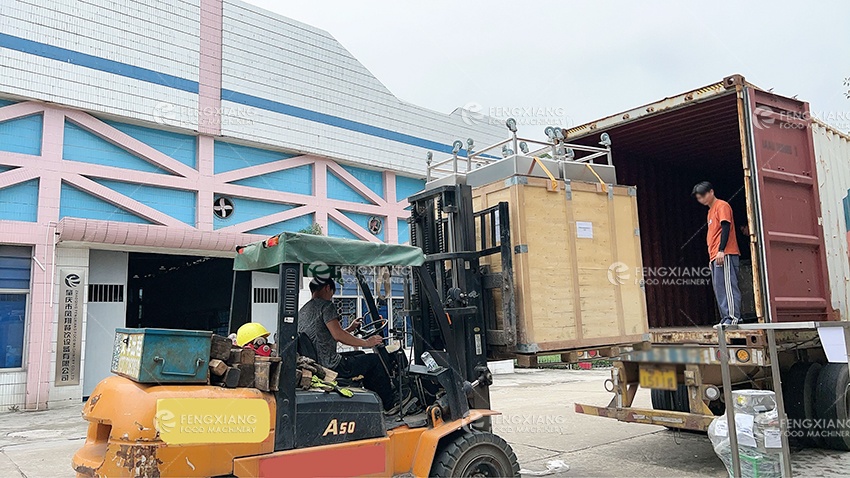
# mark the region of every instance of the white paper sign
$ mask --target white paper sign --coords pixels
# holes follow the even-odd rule
[[[782,448],[781,437],[781,433],[779,429],[775,428],[765,428],[764,431],[765,448]]]
[[[586,221],[576,221],[576,230],[577,238],[588,238],[593,239],[593,226],[592,222]]]
[[[822,345],[828,360],[831,363],[848,363],[844,336],[844,331],[843,327],[819,327],[818,332]]]
[[[735,421],[738,440],[739,445],[751,447],[757,447],[754,435],[754,416],[747,414],[740,413],[735,415]]]

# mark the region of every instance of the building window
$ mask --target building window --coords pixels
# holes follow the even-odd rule
[[[31,268],[31,248],[16,246],[0,246],[0,369],[22,367],[23,351]]]
[[[124,284],[89,284],[89,303],[98,302],[124,302]]]

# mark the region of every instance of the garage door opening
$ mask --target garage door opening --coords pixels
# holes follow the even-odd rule
[[[126,325],[130,327],[146,327],[199,330],[207,330],[224,335],[228,334],[229,313],[232,288],[232,259],[160,254],[130,253],[128,263],[128,297]]]
[[[705,102],[609,128],[595,130],[592,135],[574,141],[581,144],[596,145],[602,132],[608,132],[612,142],[612,154],[618,183],[636,186],[648,317],[650,328],[707,326],[719,323],[719,318],[709,275],[706,236],[707,209],[690,196],[693,186],[704,179],[713,183],[717,196],[729,202],[733,209],[738,243],[741,251],[741,269],[739,279],[744,320],[755,318],[755,312],[749,242],[746,230],[747,212],[736,98],[734,94],[727,94]]]

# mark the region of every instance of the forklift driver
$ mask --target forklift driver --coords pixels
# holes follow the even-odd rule
[[[337,372],[339,377],[349,379],[363,375],[363,386],[378,394],[382,401],[385,412],[394,406],[393,390],[390,379],[385,370],[377,353],[341,354],[337,352],[337,342],[354,347],[374,347],[382,344],[382,336],[373,336],[363,340],[351,334],[359,327],[360,319],[356,320],[345,329],[341,327],[340,317],[332,298],[336,290],[336,282],[331,278],[317,278],[311,280],[309,287],[313,297],[299,310],[298,332],[307,334],[314,345],[317,355],[316,359],[320,364]]]

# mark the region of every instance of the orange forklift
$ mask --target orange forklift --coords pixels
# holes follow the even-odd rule
[[[493,289],[512,296],[511,248],[506,204],[473,214],[470,188],[465,185],[439,186],[411,197],[411,247],[287,232],[237,249],[230,328],[250,320],[247,303],[235,287],[254,271],[276,272],[279,276],[277,342],[281,361],[278,392],[197,384],[144,384],[116,374],[99,383],[84,406],[83,417],[90,423],[85,444],[73,457],[73,468],[80,477],[137,477],[309,477],[388,476],[487,477],[519,476],[519,464],[509,444],[491,432],[489,392],[492,377],[486,363],[488,333],[505,333],[488,329]],[[310,347],[298,333],[298,297],[304,275],[337,274],[343,266],[358,266],[357,281],[372,318],[379,317],[363,268],[388,266],[405,270],[405,309],[413,326],[386,328],[403,345],[412,334],[412,354],[379,346],[374,349],[404,400],[397,414],[386,416],[377,395],[354,384],[344,384],[353,394],[298,389],[296,381],[297,359]],[[501,271],[493,274],[478,264],[481,257],[499,254],[502,259]],[[157,355],[152,363],[139,363],[140,368],[166,367],[166,359]],[[364,333],[385,333],[379,325]]]

